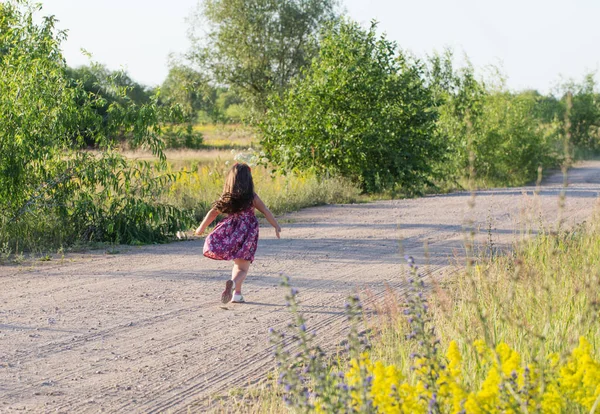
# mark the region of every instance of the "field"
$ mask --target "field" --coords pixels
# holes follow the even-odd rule
[[[287,174],[273,173],[270,167],[265,165],[258,165],[261,161],[258,146],[249,130],[236,125],[199,125],[194,127],[203,134],[206,147],[199,149],[166,150],[165,154],[169,165],[169,171],[179,173],[177,179],[170,185],[170,189],[163,197],[164,202],[193,211],[197,221],[201,220],[212,202],[218,198],[222,190],[223,182],[229,168],[236,162],[247,162],[252,168],[256,191],[276,215],[297,210],[301,208],[323,204],[350,203],[366,199],[356,185],[347,180],[338,177],[328,178],[321,178],[310,172],[299,172]],[[124,155],[131,161],[140,160],[149,161],[156,160],[151,153],[142,151],[123,151]]]
[[[217,299],[230,270],[229,264],[201,258],[202,238],[163,246],[113,247],[106,251],[58,256],[26,266],[1,266],[6,311],[1,331],[0,352],[3,356],[0,382],[4,385],[2,409],[77,411],[200,411],[208,408],[247,411],[257,410],[256,401],[233,391],[261,380],[273,367],[268,327],[284,330],[291,319],[284,302],[285,290],[279,287],[281,273],[290,277],[292,285],[299,289],[300,311],[305,314],[307,327],[316,332],[319,343],[332,352],[348,329],[344,308],[346,297],[353,292],[368,292],[373,301],[365,303],[369,313],[389,294],[386,286],[399,294],[407,289],[403,255],[412,255],[422,267],[427,280],[436,282],[448,279],[465,260],[463,221],[472,218],[478,247],[483,252],[491,239],[496,249],[507,249],[514,240],[536,229],[538,216],[552,228],[561,214],[568,224],[588,220],[594,210],[600,164],[593,161],[573,170],[564,210],[559,209],[558,198],[563,180],[559,174],[545,183],[534,197],[535,187],[479,191],[473,208],[469,208],[470,193],[463,193],[364,204],[323,206],[281,216],[282,240],[276,240],[270,228],[262,228],[258,254],[250,272],[245,294],[249,304],[221,306]]]
[[[169,149],[165,150],[165,155],[175,170],[185,167],[187,168],[198,165],[210,165],[223,163],[234,160],[235,156],[240,153],[246,152],[250,149],[257,148],[258,144],[252,130],[241,125],[217,124],[196,124],[193,128],[194,132],[202,134],[203,142],[203,148],[199,149]],[[124,149],[123,153],[128,159],[135,160],[157,160],[150,151],[138,150],[133,151]]]

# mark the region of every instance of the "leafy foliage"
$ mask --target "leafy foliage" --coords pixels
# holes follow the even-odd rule
[[[315,168],[320,174],[333,173],[356,180],[367,193],[400,187],[406,192],[416,192],[429,181],[432,165],[440,156],[440,145],[434,138],[436,114],[432,109],[433,97],[423,81],[423,66],[398,52],[394,44],[383,37],[377,38],[375,23],[367,31],[351,21],[331,27],[323,37],[319,54],[302,78],[297,78],[282,96],[273,95],[268,103],[268,110],[260,126],[263,136],[262,144],[265,152],[273,164],[280,170]]]
[[[171,65],[168,75],[161,87],[161,100],[169,104],[179,104],[182,108],[186,118],[189,122],[193,122],[196,118],[199,110],[212,110],[216,96],[216,90],[210,87],[206,76],[185,65],[175,63]]]
[[[108,112],[112,104],[117,104],[121,106],[136,105],[142,105],[150,103],[152,97],[148,89],[131,79],[125,71],[110,71],[104,66],[97,63],[93,63],[88,66],[83,66],[76,68],[65,67],[66,76],[71,79],[71,87],[81,88],[88,94],[79,96],[76,100],[78,104],[84,106],[89,103],[89,98],[93,97],[90,109],[94,109],[97,115],[101,116],[105,124],[109,116]],[[95,127],[90,119],[91,125],[80,124],[79,128],[86,145],[91,146],[97,145],[93,137],[86,129]],[[123,141],[126,137],[119,135]]]
[[[193,38],[194,46],[190,52],[189,57],[209,74],[217,84],[224,84],[238,90],[252,108],[262,111],[266,97],[271,93],[284,91],[291,79],[299,74],[317,52],[317,46],[313,37],[324,24],[336,16],[337,0],[204,0],[199,4],[198,17],[193,28],[200,28],[207,33],[201,37]]]
[[[470,65],[456,72],[452,67],[451,54],[442,57],[436,55],[430,60],[429,81],[437,99],[436,105],[439,116],[436,131],[440,139],[446,143],[445,160],[439,166],[446,180],[459,179],[465,176],[472,167],[476,177],[491,184],[513,185],[520,184],[534,178],[539,166],[546,167],[555,165],[557,157],[555,150],[557,139],[556,128],[542,127],[539,110],[550,111],[556,107],[540,108],[539,98],[531,94],[515,94],[508,92],[502,87],[494,87],[476,79],[473,69]]]
[[[569,82],[561,87],[566,91],[561,101],[565,106],[566,98],[566,93],[572,92],[572,107],[570,111],[571,139],[574,146],[596,152],[600,150],[600,91],[598,91],[593,72],[585,76],[584,81],[580,84]]]
[[[111,71],[103,65],[96,63],[75,68],[67,68],[67,75],[76,81],[80,81],[84,89],[88,92],[105,99],[108,104],[118,100],[123,104],[126,99],[138,105],[149,103],[151,99],[151,93],[146,87],[136,82],[125,71]],[[123,97],[120,90],[125,90],[125,96]]]
[[[112,137],[120,134],[129,135],[134,146],[146,146],[163,161],[160,121],[177,116],[177,110],[159,107],[155,96],[146,104],[134,105],[127,95],[128,87],[115,84],[113,90],[115,99],[109,103],[101,94],[86,90],[83,79],[74,81],[68,71],[60,51],[60,44],[66,33],[56,31],[54,17],[44,17],[39,25],[35,23],[34,14],[40,8],[23,1],[15,0],[0,4],[0,43],[2,50],[0,57],[0,118],[4,121],[0,133],[0,191],[0,241],[24,248],[56,244],[69,244],[79,239],[126,242],[146,242],[160,240],[177,231],[190,218],[186,213],[153,201],[173,175],[160,175],[161,164],[130,164],[113,149]],[[89,140],[97,145],[98,151],[93,153],[84,149]],[[103,114],[97,108],[106,108]]]

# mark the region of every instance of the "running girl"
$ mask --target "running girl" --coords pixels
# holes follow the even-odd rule
[[[259,231],[259,224],[254,212],[254,208],[263,213],[268,222],[274,227],[277,238],[279,238],[281,229],[273,215],[254,191],[254,187],[250,167],[242,163],[236,163],[229,171],[221,197],[214,204],[194,234],[201,235],[220,213],[229,215],[207,236],[204,244],[203,253],[206,257],[217,260],[233,260],[232,278],[226,282],[225,289],[221,297],[222,303],[243,303],[242,286],[254,257],[257,246]]]

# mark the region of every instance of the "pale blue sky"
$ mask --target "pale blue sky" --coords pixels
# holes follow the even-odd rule
[[[420,57],[449,45],[459,57],[466,53],[482,74],[488,64],[500,65],[508,78],[508,86],[513,89],[535,88],[546,93],[563,77],[580,80],[584,73],[600,69],[600,30],[597,25],[600,14],[600,0],[505,0],[501,1],[477,0],[344,0],[345,7],[351,17],[366,25],[374,18],[380,22],[379,29],[405,49]],[[149,85],[161,84],[167,73],[167,58],[170,53],[184,53],[189,46],[186,19],[195,8],[198,0],[41,0],[44,6],[44,14],[55,14],[60,21],[58,27],[69,30],[69,37],[63,46],[65,56],[69,64],[74,66],[86,63],[88,59],[79,52],[82,47],[92,53],[94,59],[113,69],[125,68],[136,81]]]

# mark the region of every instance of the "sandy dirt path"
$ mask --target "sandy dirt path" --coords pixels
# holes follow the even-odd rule
[[[349,293],[367,288],[377,297],[384,294],[386,283],[396,289],[403,289],[404,254],[413,255],[419,263],[425,262],[424,243],[428,245],[431,276],[439,278],[453,271],[452,263],[464,261],[464,223],[473,219],[481,242],[492,240],[496,247],[505,246],[542,221],[551,226],[561,217],[571,224],[590,219],[600,192],[600,162],[585,162],[570,171],[565,209],[557,207],[563,178],[559,173],[546,180],[535,197],[535,186],[478,192],[473,209],[467,206],[471,194],[465,193],[354,205],[333,205],[308,209],[282,217],[282,240],[276,240],[271,227],[262,227],[258,253],[245,286],[247,304],[222,307],[218,299],[230,272],[230,263],[214,261],[201,257],[202,239],[156,246],[124,247],[118,255],[95,252],[21,266],[0,266],[0,412],[143,412],[147,413],[200,411],[209,397],[259,380],[273,365],[267,332],[269,327],[284,327],[291,319],[285,308],[284,289],[279,286],[281,272],[289,276],[300,292],[301,308],[323,344],[338,344],[346,327],[343,307]]]

